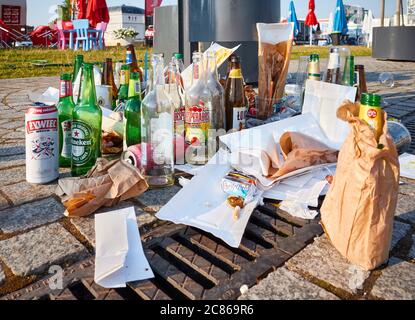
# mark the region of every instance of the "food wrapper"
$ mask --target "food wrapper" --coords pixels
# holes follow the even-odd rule
[[[270,117],[273,111],[273,106],[277,101],[283,97],[289,65],[293,39],[293,25],[285,23],[266,24],[258,23],[257,26],[259,42],[259,50],[258,54],[259,62],[259,77],[258,118],[263,119]]]
[[[245,199],[253,197],[257,190],[256,185],[256,178],[248,176],[236,171],[230,171],[222,180],[221,186],[223,191],[230,196],[234,196],[239,197]]]
[[[66,209],[65,214],[68,217],[84,217],[92,214],[102,207],[111,207],[116,205],[120,202],[137,197],[145,192],[148,188],[148,184],[136,168],[124,161],[116,160],[110,162],[104,159],[99,159],[96,164],[88,173],[85,177],[77,178],[67,178],[59,180],[56,194],[61,197],[62,202]]]

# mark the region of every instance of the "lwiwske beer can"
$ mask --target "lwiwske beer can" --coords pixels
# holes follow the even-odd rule
[[[40,103],[36,103],[29,107],[26,112],[25,117],[26,145],[26,178],[27,182],[37,184],[45,184],[55,180],[59,177],[59,149],[58,120],[58,111],[56,106],[50,106]]]
[[[130,146],[127,151],[125,151],[122,155],[121,159],[129,163],[135,167],[139,169],[141,168],[141,154],[142,156],[141,149],[141,145],[137,145],[133,146]]]
[[[384,116],[382,111],[381,102],[381,97],[375,94],[363,93],[361,97],[361,103],[360,109],[359,118],[364,121],[375,130],[376,138],[378,142],[383,132],[384,122]]]

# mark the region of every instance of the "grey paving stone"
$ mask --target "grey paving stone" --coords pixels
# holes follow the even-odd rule
[[[404,183],[399,186],[399,193],[403,195],[408,195],[415,196],[415,181],[413,180],[405,179],[401,179]],[[414,211],[415,209],[415,201],[414,203]]]
[[[16,155],[10,156],[0,157],[0,170],[1,170],[13,167],[21,166],[25,165],[25,155],[23,154],[18,154],[20,155]]]
[[[50,266],[73,263],[85,258],[89,255],[86,249],[67,231],[58,223],[45,226],[0,242],[0,259],[12,270],[13,274],[20,276],[26,276],[36,274],[41,274],[48,270]]]
[[[12,131],[4,135],[2,135],[3,140],[4,139],[14,140],[18,139],[23,140],[25,139],[25,133],[20,131]]]
[[[58,201],[53,198],[48,198],[43,200],[38,201],[15,207],[0,211],[0,230],[5,233],[12,233],[29,229],[40,226],[44,224],[56,221],[63,217],[64,208]]]
[[[168,188],[162,189],[149,190],[142,195],[137,198],[136,199],[141,203],[148,209],[152,211],[157,212],[166,204],[170,201],[170,199],[178,193],[182,189],[177,186],[173,186]]]
[[[412,227],[408,224],[397,221],[394,221],[394,227],[392,237],[392,241],[391,246],[392,250],[395,248],[399,241],[407,235],[411,228]]]
[[[5,279],[5,275],[3,271],[1,265],[0,268],[0,286],[4,283]]]
[[[24,144],[17,145],[7,144],[3,144],[1,145],[0,146],[0,156],[10,156],[20,154],[24,154],[25,152],[25,148]]]
[[[0,124],[0,128],[2,129],[13,130],[22,127],[24,127],[24,121],[18,120],[20,121],[9,121],[5,123]],[[2,112],[1,113],[2,115]]]
[[[14,205],[17,205],[37,200],[48,197],[54,194],[57,184],[53,183],[45,185],[38,185],[30,184],[23,180],[22,182],[0,188],[0,190],[6,194],[10,198]]]
[[[340,254],[330,243],[326,236],[321,236],[323,237],[316,238],[315,242],[307,247],[302,251],[287,262],[286,266],[291,270],[310,275],[318,279],[330,284],[351,294],[356,293],[358,289],[362,288],[364,282],[370,274],[359,267],[350,264]]]
[[[95,221],[94,223],[95,215],[89,217],[83,218],[75,218],[71,219],[71,222],[75,227],[88,241],[91,245],[95,247]],[[147,213],[142,210],[135,205],[136,217],[137,215],[137,221],[139,228],[143,226],[148,225],[156,221],[156,217],[152,214]],[[103,213],[108,212],[119,209],[127,208],[133,206],[133,204],[125,202],[113,208],[105,208],[100,210],[99,213]]]
[[[415,265],[395,258],[390,260],[387,268],[383,270],[381,276],[377,280],[371,292],[374,297],[387,300],[415,300]]]
[[[412,195],[400,194],[398,196],[398,202],[397,206],[396,213],[395,215],[401,219],[411,223],[415,223],[415,196]]]
[[[415,235],[413,235],[412,238],[412,246],[409,252],[408,257],[410,260],[414,260],[415,258]]]
[[[278,269],[257,285],[252,288],[245,294],[241,296],[238,300],[338,300],[339,298],[333,294],[309,282],[297,274],[283,267]]]
[[[0,180],[0,187],[4,186],[9,185],[23,181],[26,179],[26,173],[25,166],[20,166],[22,167],[13,168],[2,170],[0,172],[1,179]]]

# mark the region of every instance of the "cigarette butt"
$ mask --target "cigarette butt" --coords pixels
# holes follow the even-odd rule
[[[238,205],[237,207],[235,207],[233,214],[233,218],[235,221],[239,220],[240,216],[240,213],[241,209]]]

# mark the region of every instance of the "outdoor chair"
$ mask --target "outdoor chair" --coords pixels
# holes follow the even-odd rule
[[[73,23],[76,34],[75,50],[79,49],[81,43],[82,43],[82,47],[84,51],[88,51],[97,46],[97,38],[93,36],[90,35],[88,31],[89,27],[89,21],[86,19],[82,19],[80,20],[73,20]]]
[[[101,22],[97,24],[96,29],[98,31],[96,36],[99,49],[104,49],[105,47],[105,34],[108,24],[109,23]]]

